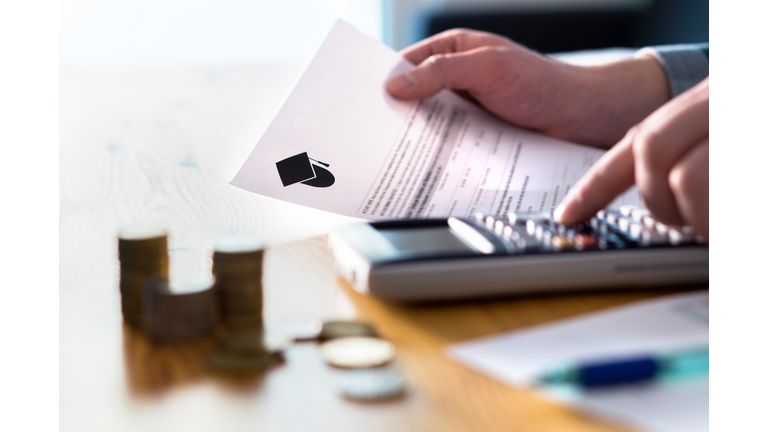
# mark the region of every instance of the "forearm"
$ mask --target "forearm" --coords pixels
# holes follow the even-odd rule
[[[630,128],[641,121],[666,102],[696,85],[709,75],[708,66],[708,44],[688,44],[643,48],[632,58],[602,65],[589,67],[563,66],[565,79],[563,81],[569,90],[561,90],[564,94],[562,100],[571,102],[563,105],[558,123],[562,125],[571,125],[568,129],[555,132],[562,137],[576,142],[608,148],[621,139]]]

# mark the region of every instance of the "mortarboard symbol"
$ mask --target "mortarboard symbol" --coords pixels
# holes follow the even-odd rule
[[[335,178],[331,172],[326,169],[330,165],[325,163],[309,158],[306,152],[304,152],[277,162],[276,165],[279,175],[284,187],[300,182],[309,186],[318,187],[328,187],[334,184]]]

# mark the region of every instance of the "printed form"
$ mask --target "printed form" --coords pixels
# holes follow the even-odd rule
[[[478,212],[502,217],[511,212],[552,212],[570,188],[606,150],[570,143],[513,126],[450,91],[444,91],[433,97],[417,101],[400,101],[389,96],[384,88],[388,79],[413,67],[387,46],[369,38],[342,21],[338,21],[292,93],[231,184],[259,194],[348,216],[374,220],[459,216],[468,218]],[[613,206],[627,204],[640,205],[639,193],[633,188],[613,202]]]

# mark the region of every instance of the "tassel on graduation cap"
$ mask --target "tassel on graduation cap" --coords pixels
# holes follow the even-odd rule
[[[327,168],[331,165],[326,163],[309,158],[306,152],[304,152],[277,162],[276,165],[280,178],[284,187],[300,182],[300,183],[315,187],[328,187],[334,184],[335,178]]]

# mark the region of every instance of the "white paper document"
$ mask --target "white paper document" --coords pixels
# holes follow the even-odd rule
[[[510,212],[552,212],[570,188],[602,154],[605,150],[570,143],[512,126],[447,89],[432,98],[407,102],[391,98],[384,88],[388,80],[413,66],[388,47],[364,35],[342,21],[338,21],[284,105],[230,184],[243,189],[282,200],[349,216],[374,220],[456,216],[465,217],[480,212],[492,215],[506,215]],[[639,204],[639,195],[634,187],[612,205]]]
[[[616,356],[645,354],[709,346],[708,292],[700,292],[665,297],[661,299],[650,300],[523,330],[451,345],[447,351],[450,357],[470,367],[507,383],[518,386],[531,386],[541,374],[554,365],[573,362],[594,360]],[[657,432],[700,432],[708,430],[708,377],[700,377],[672,382],[622,386],[610,389],[563,394],[550,392],[545,395],[591,413],[629,424],[639,429]]]

